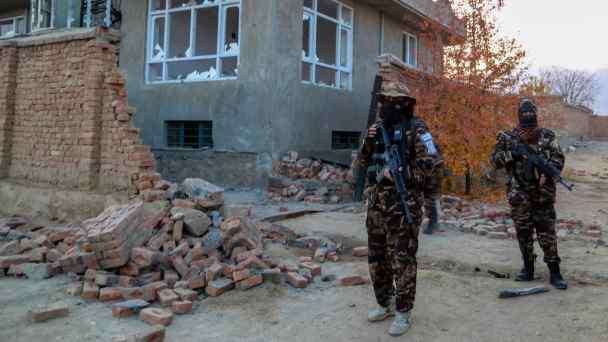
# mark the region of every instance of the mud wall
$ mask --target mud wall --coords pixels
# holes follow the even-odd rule
[[[31,37],[14,39],[0,42],[0,142],[0,178],[68,190],[85,190],[105,193],[114,192],[134,192],[134,183],[141,174],[153,172],[155,164],[150,148],[140,143],[139,131],[131,125],[135,109],[128,105],[124,79],[117,69],[117,49],[112,43],[117,41],[117,35],[107,30],[95,29],[77,29]]]

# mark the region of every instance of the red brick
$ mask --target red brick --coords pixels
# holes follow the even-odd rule
[[[171,260],[172,264],[175,269],[180,275],[182,278],[186,276],[187,275],[189,271],[189,267],[181,256],[175,256],[171,258]]]
[[[158,253],[143,247],[139,247],[137,248],[133,248],[131,254],[131,262],[141,268],[149,267],[157,263],[159,259],[159,255]]]
[[[261,274],[257,275],[255,275],[239,282],[237,284],[237,288],[238,288],[242,290],[246,290],[252,288],[261,284],[264,282],[263,278]]]
[[[191,301],[176,301],[172,303],[171,308],[174,314],[184,314],[191,313],[193,308],[193,302]]]
[[[194,302],[198,299],[198,295],[195,291],[188,289],[180,288],[176,288],[178,289],[174,289],[174,291],[179,297],[182,301],[190,301]]]
[[[120,288],[120,289],[123,299],[127,300],[136,299],[144,299],[144,292],[142,288],[140,287],[133,287],[129,288]]]
[[[172,201],[173,207],[176,207],[189,209],[193,209],[195,205],[195,203],[191,201],[182,199],[175,199]]]
[[[364,246],[360,246],[362,247],[355,247],[353,250],[353,256],[358,257],[364,257],[368,256],[368,247]]]
[[[338,262],[339,260],[339,258],[337,254],[335,253],[328,253],[327,257],[327,261],[328,260],[332,262]]]
[[[31,310],[28,313],[30,320],[34,322],[44,322],[56,318],[65,317],[69,315],[69,309],[67,304],[63,303],[56,303],[51,305],[43,307],[39,307]]]
[[[234,288],[234,283],[229,279],[225,278],[221,278],[219,279],[214,281],[208,284],[205,290],[208,295],[212,297],[216,297],[221,295],[227,291],[228,291]]]
[[[92,300],[97,299],[99,294],[99,287],[94,283],[87,281],[84,282],[84,283],[82,292],[81,297],[85,299]]]
[[[236,266],[236,270],[241,270],[247,268],[252,268],[269,269],[270,267],[256,256],[250,256],[250,257],[240,263]]]
[[[301,256],[303,257],[299,257],[299,262],[303,263],[304,262],[312,262],[314,258],[306,256]]]
[[[171,324],[173,318],[173,314],[169,311],[163,309],[155,308],[144,308],[140,313],[140,319],[145,322],[152,325],[160,325],[167,326]]]
[[[120,268],[120,273],[121,275],[134,276],[138,276],[140,272],[138,266],[131,262],[128,263],[128,264]]]
[[[300,264],[300,266],[306,269],[308,269],[313,277],[318,276],[319,276],[322,274],[322,270],[321,266],[318,265],[311,262],[304,262]]]
[[[343,286],[351,286],[364,285],[369,283],[369,279],[367,277],[363,276],[356,275],[341,277],[338,282]]]
[[[183,228],[184,224],[183,220],[178,220],[173,224],[173,228],[172,235],[174,241],[179,241],[182,239],[183,235]]]
[[[122,287],[134,287],[135,285],[135,279],[131,277],[127,276],[119,276],[118,283],[119,286]]]
[[[198,289],[204,288],[206,283],[204,274],[200,274],[200,275],[195,276],[188,280],[188,287],[193,290]]]
[[[299,288],[303,288],[307,287],[308,283],[307,279],[297,273],[293,272],[289,272],[288,274],[287,272],[287,282],[294,287]]]
[[[219,263],[215,263],[209,267],[206,273],[206,279],[207,283],[209,283],[219,278],[223,273],[224,266]]]
[[[122,298],[121,288],[115,288],[109,287],[111,288],[102,288],[99,293],[99,300],[103,302],[108,301],[112,301],[121,300]]]
[[[242,280],[249,278],[251,276],[251,272],[249,269],[246,269],[242,270],[233,272],[233,274],[232,278],[235,282],[239,282]]]
[[[179,280],[179,276],[176,272],[170,271],[165,271],[164,274],[164,280],[167,284],[169,287],[173,287],[174,284]]]
[[[179,300],[179,297],[173,290],[169,289],[162,289],[164,290],[160,290],[157,294],[159,300],[161,304],[162,305],[166,307],[171,305],[172,302]]]
[[[114,306],[112,308],[112,316],[116,318],[123,318],[130,317],[136,314],[134,309],[128,307]]]

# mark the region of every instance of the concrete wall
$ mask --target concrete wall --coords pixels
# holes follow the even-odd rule
[[[120,65],[126,76],[130,102],[138,109],[135,119],[136,126],[141,128],[143,140],[162,155],[158,160],[162,174],[171,177],[166,171],[179,164],[179,157],[184,154],[177,149],[172,162],[170,150],[166,148],[164,122],[168,120],[213,120],[214,148],[228,151],[278,154],[290,150],[300,151],[304,155],[330,152],[332,130],[361,131],[365,129],[373,79],[377,71],[376,58],[379,54],[381,18],[380,12],[359,1],[345,0],[344,3],[354,8],[354,23],[353,90],[348,91],[301,83],[302,0],[242,0],[241,15],[241,35],[239,79],[179,84],[161,84],[149,85],[145,83],[145,63],[148,1],[122,1],[123,14]],[[385,16],[385,51],[402,56],[402,31],[418,34],[415,28]],[[351,151],[339,151],[340,160],[349,161]],[[209,153],[190,152],[192,160],[201,159]],[[191,176],[198,172],[194,167]],[[185,170],[181,175],[187,176]]]

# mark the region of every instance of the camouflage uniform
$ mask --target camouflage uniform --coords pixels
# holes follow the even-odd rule
[[[440,208],[441,189],[444,173],[443,158],[440,151],[439,152],[435,159],[434,166],[431,172],[425,181],[423,190],[424,196],[424,208],[425,216],[429,218],[429,225],[437,224],[439,218]],[[428,233],[432,233],[432,229],[431,231]]]
[[[373,139],[366,138],[359,151],[356,166],[368,171],[369,181],[364,192],[368,209],[366,223],[368,235],[370,273],[377,301],[382,307],[388,307],[393,296],[396,296],[396,310],[402,312],[408,312],[413,308],[416,289],[418,234],[423,215],[422,211],[423,201],[422,191],[424,184],[425,172],[430,173],[433,164],[432,159],[427,153],[427,149],[420,139],[421,135],[428,132],[427,126],[421,118],[414,117],[402,126],[406,143],[403,145],[404,159],[410,161],[409,166],[413,176],[406,180],[406,186],[410,195],[408,204],[414,223],[410,224],[405,223],[404,213],[401,207],[400,198],[394,183],[386,178],[380,180],[374,179],[376,172],[382,173],[383,168],[382,155],[384,148],[380,134]]]
[[[544,185],[540,185],[540,174],[523,159],[514,159],[511,153],[511,141],[506,135],[513,137],[517,140],[520,135],[520,131],[516,129],[509,133],[501,132],[491,158],[495,168],[505,168],[509,177],[507,193],[508,201],[511,207],[511,214],[514,221],[520,248],[524,261],[534,263],[533,234],[536,230],[537,239],[544,253],[544,260],[547,264],[560,262],[557,249],[557,241],[555,228],[556,214],[554,207],[556,196],[556,184],[554,180],[547,178]],[[538,143],[529,147],[540,153],[559,170],[564,168],[565,157],[556,139],[555,133],[547,129],[538,128]]]

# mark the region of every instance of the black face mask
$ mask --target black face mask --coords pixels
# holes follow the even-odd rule
[[[410,105],[400,103],[390,102],[383,105],[382,109],[382,113],[383,119],[388,125],[393,125],[401,123],[404,119],[412,116],[412,109]]]

